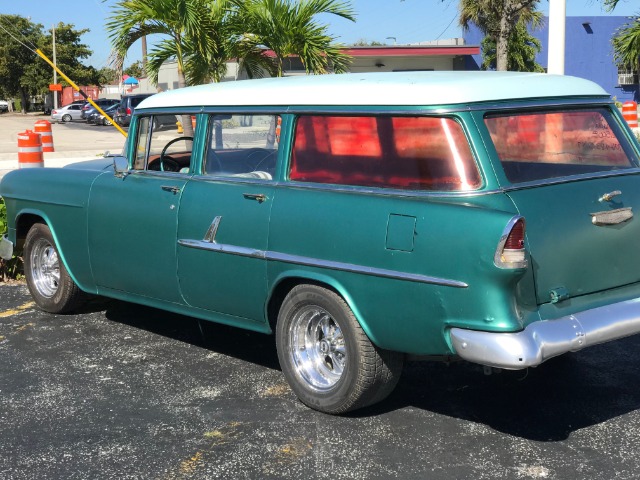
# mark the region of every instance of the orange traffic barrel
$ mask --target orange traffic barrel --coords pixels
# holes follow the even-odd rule
[[[38,120],[35,124],[34,132],[41,134],[42,150],[44,152],[55,152],[54,148],[52,130],[50,121],[45,120]]]
[[[18,134],[18,168],[25,168],[44,167],[41,138],[39,134],[27,129],[26,131]]]
[[[634,101],[627,101],[623,103],[622,112],[623,116],[631,128],[638,128],[638,120],[637,103]]]

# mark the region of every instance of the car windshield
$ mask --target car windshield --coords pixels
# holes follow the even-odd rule
[[[513,113],[488,114],[484,119],[508,180],[513,183],[517,183],[559,177],[632,168],[638,166],[638,159],[636,154],[609,110],[605,108],[598,109]]]

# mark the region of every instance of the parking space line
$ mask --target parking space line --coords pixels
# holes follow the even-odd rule
[[[19,314],[20,313],[33,307],[35,307],[35,302],[31,301],[17,307],[1,312],[0,313],[0,318],[4,318]]]

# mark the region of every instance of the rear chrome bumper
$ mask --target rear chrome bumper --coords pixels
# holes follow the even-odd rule
[[[453,328],[449,332],[456,353],[463,359],[479,364],[508,369],[520,369],[536,366],[551,358],[570,351],[576,351],[591,346],[632,335],[640,332],[640,298],[637,298],[580,312],[553,320],[538,321],[529,325],[522,331],[514,333],[505,333],[487,332]]]
[[[6,260],[10,260],[13,255],[13,243],[8,240],[6,236],[3,236],[0,240],[0,257]]]

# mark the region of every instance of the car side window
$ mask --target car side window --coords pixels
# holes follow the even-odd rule
[[[344,185],[417,190],[462,191],[478,189],[482,184],[481,177],[462,126],[454,118],[422,116],[326,116],[307,115],[299,117],[296,124],[289,176],[289,180]]]
[[[159,171],[171,173],[188,173],[192,171],[192,157],[193,137],[185,134],[183,122],[190,122],[190,130],[195,129],[195,117],[188,114],[158,114],[150,116],[141,116],[138,120],[138,139],[134,164],[134,170],[140,170]]]
[[[281,118],[277,115],[258,115],[244,114],[242,115],[210,115],[209,120],[207,143],[204,165],[204,171],[205,175],[271,180],[275,172],[279,141]]]

